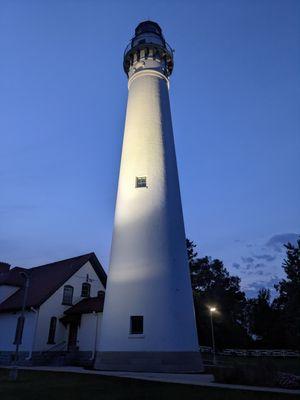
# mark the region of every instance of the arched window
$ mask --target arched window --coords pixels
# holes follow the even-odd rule
[[[90,291],[91,287],[90,283],[84,282],[82,285],[81,297],[90,297]]]
[[[68,285],[66,285],[65,287],[64,285],[63,298],[62,304],[65,305],[72,305],[73,297],[73,292],[74,290],[72,286]]]
[[[17,322],[16,330],[15,333],[14,344],[21,344],[22,342],[22,338],[24,326],[25,319],[24,315],[23,317],[19,316]]]
[[[55,334],[56,330],[57,318],[55,317],[51,317],[50,322],[48,337],[48,341],[47,344],[55,344]]]

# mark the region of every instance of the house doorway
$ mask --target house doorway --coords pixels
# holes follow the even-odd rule
[[[78,327],[78,323],[76,322],[70,322],[69,327],[68,346],[68,351],[73,351],[77,350],[77,339]]]

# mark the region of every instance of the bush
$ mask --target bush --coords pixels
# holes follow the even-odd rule
[[[218,367],[213,371],[214,377],[216,382],[222,383],[235,384],[251,385],[264,386],[274,386],[278,385],[278,372],[276,367],[274,363],[269,361],[261,361],[258,366],[243,364],[236,362],[232,366],[224,367]]]

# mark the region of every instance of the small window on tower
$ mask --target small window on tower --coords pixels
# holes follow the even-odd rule
[[[130,334],[143,334],[143,316],[131,316],[130,319]]]
[[[147,182],[146,177],[136,177],[136,188],[148,187],[147,186]]]

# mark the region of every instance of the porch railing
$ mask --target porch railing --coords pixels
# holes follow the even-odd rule
[[[48,350],[43,351],[43,353],[54,351],[61,351],[65,350],[66,346],[66,342],[65,340],[61,342],[60,342],[56,344],[55,344],[47,349]]]

